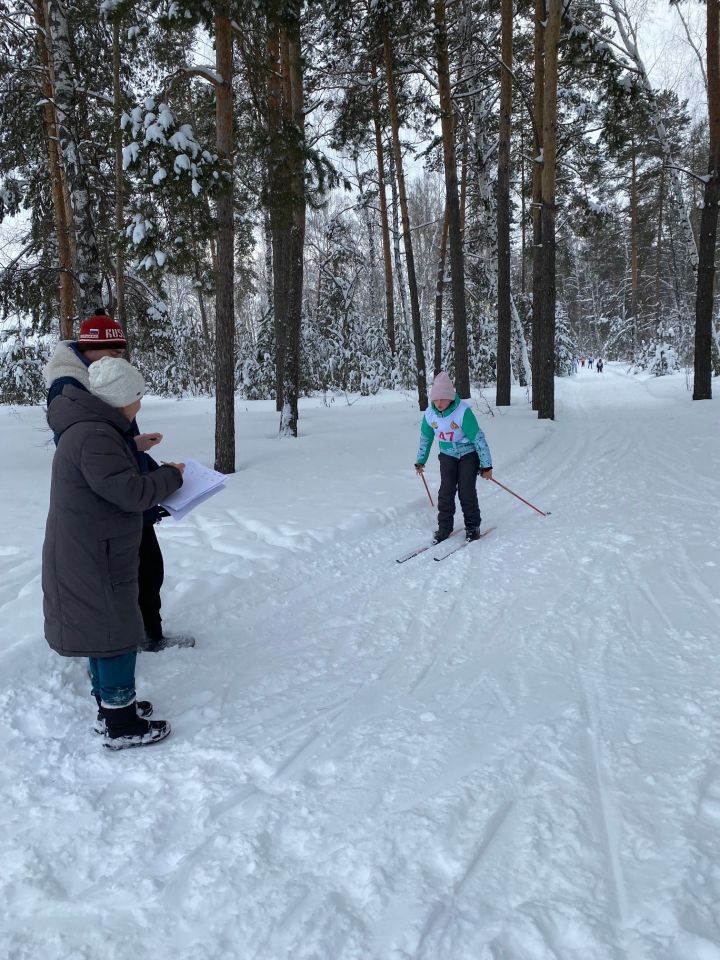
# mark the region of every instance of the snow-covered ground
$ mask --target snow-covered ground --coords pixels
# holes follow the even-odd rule
[[[558,383],[557,421],[539,423],[518,390],[511,408],[494,410],[480,397],[476,403],[500,480],[553,514],[543,519],[492,484],[479,481],[484,524],[498,529],[439,565],[428,552],[399,566],[394,559],[432,532],[435,516],[413,469],[420,415],[410,395],[303,403],[300,440],[276,440],[277,417],[271,403],[238,403],[238,470],[223,492],[179,524],[165,520],[158,529],[166,560],[165,626],[197,635],[197,648],[140,655],[137,688],[174,727],[170,740],[153,748],[110,754],[91,731],[94,709],[82,663],[53,655],[42,637],[40,558],[52,451],[40,409],[0,410],[2,525],[0,529],[0,958],[16,960],[584,960],[720,960],[720,467],[717,401],[692,403],[683,377],[635,378],[610,365]],[[163,458],[212,460],[212,403],[148,399],[139,418],[143,429],[164,431]],[[433,494],[439,480],[434,454],[427,474]]]

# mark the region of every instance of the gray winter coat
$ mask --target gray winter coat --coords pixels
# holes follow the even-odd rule
[[[49,405],[48,424],[60,437],[53,462],[49,509],[42,559],[42,582],[44,598],[45,636],[51,647],[62,655],[102,657],[118,655],[135,650],[145,635],[138,601],[138,555],[142,532],[142,513],[182,486],[182,476],[176,468],[166,465],[149,474],[141,475],[129,443],[131,426],[121,413],[90,393],[70,385]]]

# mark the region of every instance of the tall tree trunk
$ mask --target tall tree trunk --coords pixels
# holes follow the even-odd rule
[[[273,311],[276,352],[275,383],[276,391],[276,409],[279,413],[283,407],[283,377],[287,320],[287,306],[289,259],[289,225],[287,221],[288,192],[286,164],[284,160],[282,68],[280,46],[280,29],[277,12],[274,7],[268,14],[267,77],[267,101],[269,156],[267,175],[267,199],[271,239],[273,298]]]
[[[52,192],[53,210],[58,249],[59,326],[61,339],[68,340],[73,339],[73,322],[75,314],[72,251],[65,196],[64,170],[61,162],[55,108],[53,101],[53,68],[49,50],[46,10],[43,0],[33,0],[33,11],[38,30],[37,35],[38,55],[42,69],[43,117],[48,150],[48,165]]]
[[[497,200],[498,272],[497,294],[498,302],[497,363],[496,405],[502,406],[511,404],[511,329],[512,325],[511,306],[510,219],[510,150],[512,95],[512,47],[513,19],[512,0],[501,0],[501,23],[500,114],[498,160]]]
[[[659,205],[656,246],[656,265],[655,288],[656,314],[659,320],[661,309],[662,245],[664,206],[665,184],[665,169],[663,165],[660,172],[659,193]]]
[[[542,221],[542,178],[544,86],[545,82],[544,24],[547,15],[545,0],[535,0],[534,51],[534,99],[533,110],[534,132],[534,153],[532,177],[532,223],[533,245],[532,272],[532,409],[539,410],[541,348],[542,278],[543,274]]]
[[[78,285],[77,301],[81,316],[90,316],[102,302],[101,271],[88,183],[80,141],[73,124],[78,115],[79,94],[75,82],[66,9],[63,0],[47,0],[47,22],[53,68],[54,96],[60,151],[68,186],[72,211],[72,224],[75,240],[75,277]]]
[[[395,277],[400,299],[400,304],[404,330],[409,334],[409,313],[407,299],[407,287],[405,279],[400,242],[401,233],[399,217],[399,206],[397,186],[397,179],[395,175],[395,164],[392,149],[390,149],[388,157],[388,169],[391,191],[391,208],[393,255],[395,266]]]
[[[467,202],[468,164],[469,153],[467,124],[464,123],[462,129],[461,175],[460,180],[460,210],[461,238],[464,244],[465,233]]]
[[[380,214],[384,272],[384,283],[388,342],[391,354],[394,358],[396,351],[392,259],[385,181],[384,156],[380,110],[380,99],[377,84],[377,70],[374,62],[371,67],[373,83],[372,94],[373,122],[374,126],[378,184],[378,194]]]
[[[227,181],[217,200],[217,254],[215,344],[216,413],[215,436],[215,468],[224,473],[235,472],[235,425],[234,412],[235,388],[234,252],[233,179],[233,51],[232,32],[228,3],[221,3],[216,7],[215,25],[216,69],[219,79],[216,89],[216,125],[217,151],[227,174]]]
[[[263,319],[274,323],[274,296],[273,273],[272,232],[270,224],[270,216],[266,207],[262,218],[263,220],[264,260],[265,273],[264,278],[265,296],[267,303],[267,310]],[[267,185],[263,194],[267,197]]]
[[[210,329],[208,321],[207,310],[204,296],[199,275],[196,275],[195,279],[197,283],[197,295],[203,340],[205,345],[208,347],[211,341]]]
[[[435,301],[434,348],[434,376],[442,370],[442,322],[446,259],[449,223],[447,203],[446,202],[441,233],[438,255]]]
[[[548,0],[548,10],[545,28],[545,54],[543,122],[542,213],[542,295],[540,341],[541,348],[538,372],[540,379],[538,395],[538,418],[543,419],[554,419],[555,327],[556,290],[555,285],[555,220],[556,216],[555,199],[557,128],[558,49],[560,30],[562,0]]]
[[[116,297],[115,318],[124,328],[126,324],[125,293],[125,264],[123,238],[124,222],[124,177],[122,151],[122,141],[121,118],[123,110],[123,99],[120,78],[121,55],[120,48],[120,19],[117,15],[112,25],[113,33],[113,106],[115,161],[115,181],[116,187],[115,218],[116,236],[115,240],[116,262]]]
[[[513,323],[515,327],[520,352],[519,371],[519,382],[520,386],[527,386],[530,384],[532,375],[525,337],[522,322],[513,298],[511,298],[511,307]]]
[[[394,159],[401,214],[411,308],[413,334],[416,361],[419,408],[424,411],[428,404],[426,371],[419,300],[405,181],[403,167],[398,114],[395,86],[392,42],[387,21],[384,17],[382,22],[383,40],[383,48]]]
[[[631,136],[631,173],[630,196],[630,246],[631,250],[630,261],[631,284],[630,299],[630,309],[634,332],[634,348],[637,348],[638,308],[638,290],[639,286],[638,263],[638,210],[637,157],[634,136]]]
[[[370,212],[370,206],[366,191],[363,174],[361,174],[357,155],[353,158],[356,178],[358,185],[358,191],[360,206],[367,236],[368,246],[368,255],[367,266],[369,277],[369,300],[368,307],[372,316],[376,316],[377,310],[377,298],[376,268],[377,262],[375,228]]]
[[[705,184],[700,226],[698,275],[696,299],[694,378],[693,400],[712,399],[712,326],[714,301],[715,262],[718,215],[718,204],[720,200],[720,0],[707,0],[707,71],[709,127],[709,152],[708,175]]]
[[[300,19],[303,0],[289,0],[284,7],[281,30],[281,48],[287,52],[284,58],[284,86],[288,93],[285,101],[286,111],[285,133],[290,193],[291,219],[288,261],[288,299],[283,378],[283,405],[280,421],[280,436],[298,436],[298,430],[301,352],[302,301],[306,210],[304,175],[305,153],[305,121]]]
[[[455,386],[460,396],[465,398],[470,397],[464,263],[461,214],[458,185],[455,137],[455,116],[450,79],[445,0],[435,0],[434,5],[436,50],[446,195],[446,210],[451,268],[451,283],[454,331]]]
[[[521,236],[520,285],[521,293],[524,297],[526,290],[526,204],[525,193],[526,189],[525,170],[525,158],[524,125],[522,118],[519,124],[520,142],[520,199],[521,207],[520,218]]]

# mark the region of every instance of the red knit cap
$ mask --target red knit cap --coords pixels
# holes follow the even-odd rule
[[[97,309],[95,313],[84,321],[81,325],[77,343],[80,350],[93,349],[125,349],[127,344],[124,331],[120,324],[107,315],[103,309]]]

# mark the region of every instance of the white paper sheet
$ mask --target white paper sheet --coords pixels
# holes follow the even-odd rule
[[[183,475],[183,485],[176,491],[160,503],[174,519],[179,520],[200,504],[223,489],[227,476],[205,466],[192,458],[188,458],[185,462],[185,469]]]

